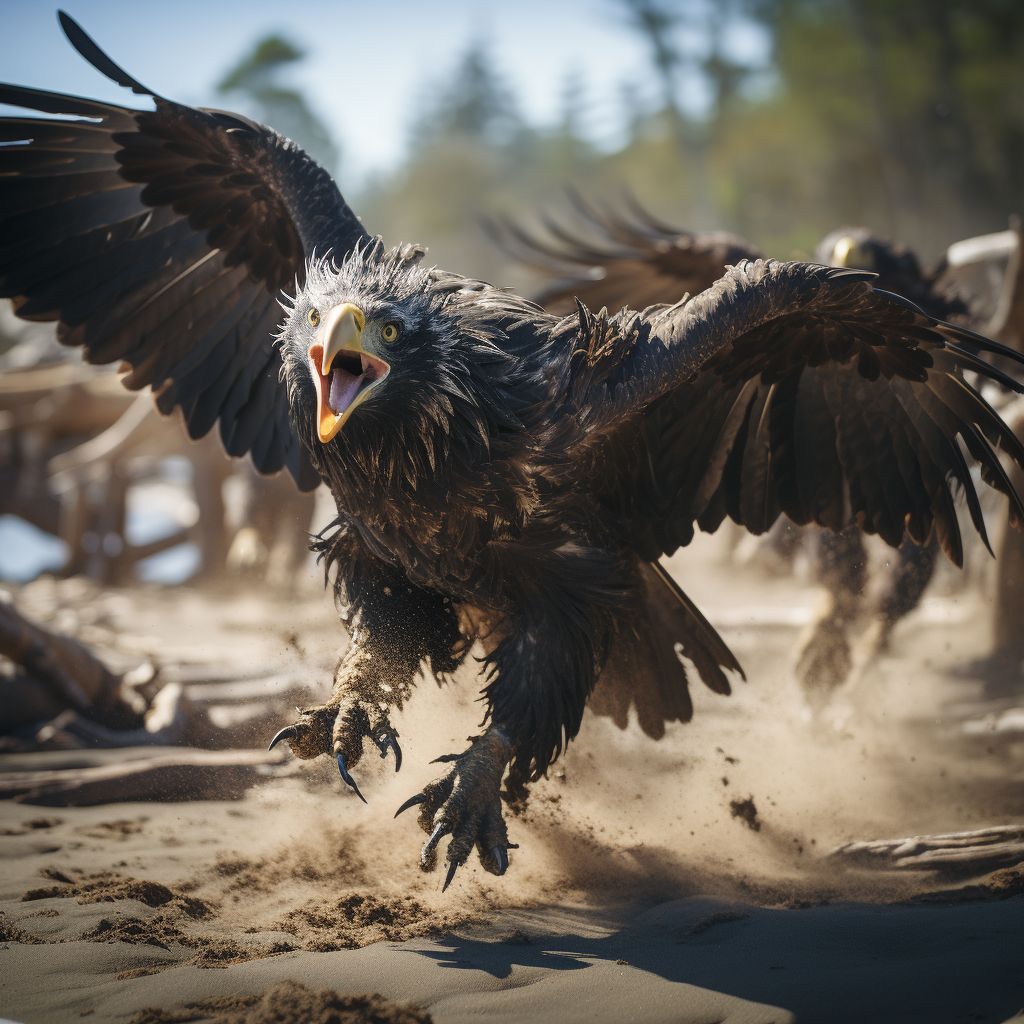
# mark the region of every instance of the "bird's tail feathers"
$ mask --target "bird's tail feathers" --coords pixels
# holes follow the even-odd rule
[[[717,632],[659,564],[642,565],[642,601],[626,627],[616,635],[608,658],[587,705],[598,716],[610,717],[620,729],[627,728],[630,708],[635,706],[639,727],[652,739],[661,739],[668,721],[689,722],[693,713],[687,666],[690,662],[703,682],[716,693],[730,694],[731,688],[725,669],[743,674],[737,660]]]

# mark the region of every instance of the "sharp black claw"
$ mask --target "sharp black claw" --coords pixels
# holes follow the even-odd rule
[[[395,769],[396,773],[400,770],[402,762],[402,750],[394,735],[386,733],[379,738],[375,737],[373,739],[379,750],[381,759],[385,759],[390,749],[394,749],[395,759]]]
[[[446,823],[442,822],[436,826],[424,846],[421,853],[421,864],[425,866],[431,858],[433,851],[440,839],[447,829]]]
[[[452,861],[449,865],[445,881],[442,887],[442,893],[444,893],[452,881],[459,865],[457,861]]]
[[[336,756],[338,766],[342,777],[346,784],[350,786],[359,798],[365,803],[368,803],[361,793],[356,783],[347,771],[342,753],[338,752]]]
[[[507,871],[509,864],[509,859],[507,849],[501,846],[496,846],[492,848],[492,852],[499,868],[498,875],[502,875]]]
[[[404,802],[396,812],[394,816],[396,818],[406,810],[413,806],[423,803],[427,799],[423,793],[418,793]]]
[[[296,738],[298,734],[297,730],[295,726],[289,726],[282,729],[274,736],[269,745],[268,751],[273,749],[281,740],[290,740]]]

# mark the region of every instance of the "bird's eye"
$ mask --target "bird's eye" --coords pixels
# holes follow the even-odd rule
[[[385,342],[391,343],[397,340],[401,329],[401,325],[395,322],[390,322],[385,324],[382,330],[382,337]]]
[[[311,308],[307,317],[311,326],[316,327],[320,322],[320,312],[315,308]]]

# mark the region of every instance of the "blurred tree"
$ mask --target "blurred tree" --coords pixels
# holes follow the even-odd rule
[[[507,143],[523,126],[511,90],[493,68],[485,46],[478,40],[472,44],[463,56],[450,82],[432,97],[413,128],[414,146],[427,147],[459,136],[499,146]]]
[[[612,199],[627,184],[654,213],[683,227],[734,229],[779,258],[810,257],[818,238],[843,223],[863,224],[915,247],[926,261],[935,260],[957,238],[1005,227],[1007,215],[1024,207],[1024,3],[1015,0],[731,0],[617,0],[618,15],[645,44],[648,69],[622,85],[622,120],[626,142],[616,152],[600,153],[585,138],[591,121],[583,78],[567,70],[561,115],[546,129],[524,122],[511,92],[480,42],[469,48],[417,117],[405,166],[372,183],[358,202],[369,226],[391,240],[429,240],[436,263],[520,287],[530,286],[479,231],[481,213],[513,214],[528,221],[541,209],[566,211],[563,186],[572,182],[594,199]],[[728,46],[741,19],[765,33],[771,45],[768,65],[751,69]],[[702,117],[683,111],[676,99],[684,74],[703,74],[711,102]]]
[[[738,15],[733,3],[716,3],[707,12],[707,32],[709,43],[709,52],[701,62],[701,69],[711,87],[712,93],[710,119],[712,123],[726,117],[751,69],[729,57],[725,49],[724,38],[727,27]]]
[[[334,172],[339,162],[339,153],[323,123],[312,110],[300,92],[282,85],[279,80],[282,69],[304,59],[305,52],[280,36],[272,35],[257,42],[251,52],[226,74],[216,88],[223,94],[237,93],[246,99],[255,119],[271,126],[303,147],[319,163]]]
[[[682,57],[672,35],[680,20],[678,13],[667,5],[656,0],[622,0],[629,26],[641,36],[650,47],[652,60],[662,90],[662,109],[679,115],[676,93],[676,73],[682,62]]]
[[[598,157],[581,135],[581,123],[587,103],[585,84],[578,72],[566,74],[561,115],[557,124],[547,131],[529,126],[520,114],[513,95],[482,43],[474,42],[455,65],[448,80],[440,82],[411,127],[409,155],[401,168],[370,183],[358,201],[366,225],[391,240],[428,240],[430,261],[471,275],[526,286],[524,278],[493,245],[479,225],[483,214],[500,214],[529,207],[531,214],[551,200],[564,204],[563,186],[571,181],[587,186]]]
[[[768,118],[787,139],[791,182],[804,179],[802,220],[834,224],[841,220],[864,222],[918,245],[933,257],[954,237],[1005,227],[1007,215],[1024,202],[1024,5],[1014,0],[860,0],[753,0],[751,10],[772,32],[779,88],[774,98],[748,109],[744,130]],[[817,186],[795,165],[805,160]],[[772,177],[783,171],[776,163]]]

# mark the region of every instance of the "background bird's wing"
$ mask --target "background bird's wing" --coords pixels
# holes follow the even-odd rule
[[[870,273],[805,264],[759,261],[739,265],[708,290],[684,304],[606,319],[579,312],[584,341],[571,360],[567,393],[588,430],[580,455],[590,489],[628,522],[634,547],[651,560],[690,541],[695,526],[713,532],[727,515],[756,534],[766,531],[782,512],[800,525],[812,522],[838,530],[852,520],[896,547],[906,531],[920,543],[934,530],[948,556],[960,566],[964,549],[954,499],[962,495],[974,526],[988,543],[968,458],[980,462],[982,478],[1010,497],[1011,518],[1024,522],[1024,510],[993,448],[1001,447],[1024,466],[1024,447],[963,375],[968,369],[1020,392],[1022,388],[978,355],[995,352],[1021,363],[1024,359],[992,341],[930,318],[906,299],[872,288]]]
[[[0,102],[56,117],[0,117],[0,296],[12,298],[19,317],[56,322],[62,343],[82,346],[90,363],[124,362],[131,368],[124,381],[132,390],[152,385],[163,413],[180,406],[192,438],[204,436],[218,420],[225,450],[236,457],[250,452],[258,470],[270,474],[287,465],[303,490],[320,482],[289,422],[287,397],[275,335],[281,319],[280,293],[293,294],[303,282],[306,256],[314,249],[342,254],[365,234],[328,175],[299,148],[266,127],[230,113],[196,109],[156,96],[112,62],[70,18],[61,14],[62,26],[80,53],[113,81],[155,99],[155,111],[144,111],[10,85],[0,85]]]
[[[748,241],[723,231],[697,234],[670,227],[650,214],[631,195],[626,197],[627,213],[595,207],[570,188],[569,196],[585,230],[578,234],[550,218],[543,219],[551,240],[543,240],[510,219],[489,225],[492,236],[514,258],[557,279],[534,298],[540,305],[557,315],[571,313],[577,298],[592,310],[629,308],[640,309],[653,304],[678,302],[686,293],[693,295],[709,287],[725,273],[727,266],[761,255]]]
[[[954,498],[962,493],[973,524],[985,539],[985,526],[967,458],[980,462],[983,478],[1010,497],[1011,519],[1024,522],[1024,510],[994,449],[1001,446],[1024,466],[1024,448],[963,375],[966,369],[1022,390],[977,354],[1006,352],[1002,346],[927,316],[907,300],[871,287],[872,273],[805,264],[758,261],[740,264],[708,290],[685,303],[607,318],[582,307],[558,329],[577,334],[563,392],[568,409],[584,425],[584,439],[570,460],[580,483],[627,527],[621,540],[654,564],[644,575],[641,613],[619,634],[591,701],[591,709],[623,726],[633,704],[644,732],[657,739],[668,722],[690,718],[688,663],[713,692],[729,693],[727,671],[742,671],[727,646],[655,560],[692,540],[695,526],[713,532],[727,515],[756,534],[766,531],[783,511],[798,524],[813,522],[839,530],[852,519],[896,547],[908,533],[921,543],[935,530],[947,555],[961,565],[963,545]]]

